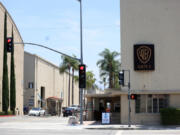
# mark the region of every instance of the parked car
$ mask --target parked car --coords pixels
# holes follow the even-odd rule
[[[74,110],[79,112],[80,110],[80,106],[78,105],[73,105],[70,107],[74,109]]]
[[[31,116],[38,116],[45,115],[45,110],[40,108],[33,108],[29,111],[28,115]]]
[[[74,108],[70,107],[66,107],[65,109],[64,107],[63,113],[63,117],[72,116],[74,111]]]

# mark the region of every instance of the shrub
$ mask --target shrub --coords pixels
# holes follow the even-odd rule
[[[8,115],[13,115],[13,111],[8,111]]]
[[[5,113],[4,112],[0,112],[0,115],[5,115]]]
[[[161,123],[164,125],[180,125],[180,109],[172,108],[165,108],[160,110],[161,119]]]
[[[0,112],[0,115],[13,115],[13,111],[8,111],[8,114],[7,114],[4,112]]]

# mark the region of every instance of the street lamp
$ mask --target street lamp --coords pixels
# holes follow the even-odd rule
[[[81,58],[81,64],[83,64],[83,44],[82,31],[82,0],[76,0],[80,2],[80,44]]]
[[[80,60],[82,66],[83,63],[83,45],[82,30],[82,0],[76,0],[79,1],[80,5],[80,45],[81,57]],[[80,88],[80,124],[83,124],[83,88]]]

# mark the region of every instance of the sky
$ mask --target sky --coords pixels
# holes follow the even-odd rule
[[[72,55],[76,55],[80,59],[80,15],[79,11],[81,6],[77,0],[1,0],[2,3],[6,8],[10,14],[18,28],[22,37],[24,42],[30,42],[34,43],[41,44],[72,56]],[[96,64],[100,58],[99,53],[103,51],[106,47],[112,51],[120,52],[120,0],[82,0],[83,38],[83,60],[87,67],[87,71],[91,71],[94,73],[97,80],[96,83],[98,84],[100,80],[99,73],[99,69]],[[59,66],[61,62],[61,56],[58,54],[45,49],[33,46],[25,45],[25,51],[35,54],[45,59],[58,66]]]

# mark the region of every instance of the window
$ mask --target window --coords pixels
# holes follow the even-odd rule
[[[146,99],[146,95],[137,95],[136,104],[136,109],[135,107],[136,113],[140,113],[141,111],[141,113],[146,112],[146,101],[145,103]]]
[[[62,100],[64,95],[62,91],[61,93],[61,99],[62,97]]]
[[[114,103],[114,111],[116,112],[120,112],[120,103]]]
[[[147,111],[148,113],[152,113],[152,95],[148,95],[147,104]]]
[[[138,95],[137,98],[135,106],[135,112],[138,113],[159,113],[159,112],[161,108],[166,108],[168,107],[169,95]]]
[[[158,111],[158,99],[157,98],[153,98],[153,113],[157,113]]]
[[[136,113],[140,113],[140,95],[137,95],[136,103],[135,106],[136,106],[135,111]]]
[[[146,110],[146,95],[141,95],[140,98],[140,112],[144,112],[145,114]]]
[[[34,86],[33,82],[29,82],[28,84],[28,88],[31,89],[35,88],[34,87]]]

